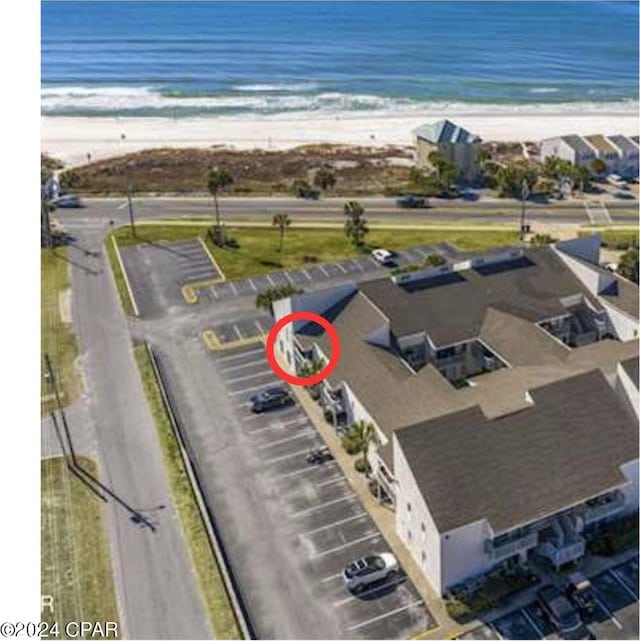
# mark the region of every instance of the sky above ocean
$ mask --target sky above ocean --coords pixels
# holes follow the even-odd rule
[[[43,2],[42,7],[42,113],[47,115],[120,116],[275,116],[297,112],[316,114],[356,112],[415,113],[434,107],[467,106],[476,110],[525,109],[636,109],[638,97],[638,4],[634,2],[353,2],[349,3],[291,2]]]

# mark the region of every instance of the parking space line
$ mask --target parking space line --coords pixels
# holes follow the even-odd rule
[[[353,259],[353,261],[360,272],[364,271],[364,267],[361,265],[357,259]]]
[[[231,396],[236,396],[245,393],[261,389],[265,387],[265,386],[269,384],[268,382],[263,383],[263,384],[235,391],[230,391],[227,393]]]
[[[357,596],[353,595],[332,603],[333,607],[338,607],[355,601],[359,601],[363,597],[370,596],[378,592],[400,584],[406,581],[406,579],[403,575],[394,580],[385,582],[381,585],[376,586],[370,589],[360,592]]]
[[[290,276],[287,271],[283,271],[284,276],[288,279],[291,284],[294,285],[295,283],[295,282]]]
[[[340,482],[346,482],[347,479],[342,475],[338,477],[330,480],[325,481],[316,485],[318,488],[334,484]]]
[[[367,516],[368,514],[365,510],[356,515],[345,518],[313,529],[299,534],[300,537],[309,535],[328,529],[333,528],[342,524]]]
[[[417,248],[414,248],[416,252],[420,254],[423,258],[426,258],[427,254],[425,250],[420,247],[415,247]]]
[[[263,362],[264,362],[264,358],[258,358],[260,359],[253,360],[247,363],[242,364],[224,368],[220,369],[220,373],[226,373],[234,371],[248,367],[254,366]]]
[[[330,274],[328,273],[323,265],[318,265],[319,268],[324,274],[327,278],[330,278]]]
[[[265,348],[262,347],[244,351],[241,353],[217,358],[217,361],[220,362],[237,359],[247,355],[260,352],[264,353],[264,349]]]
[[[286,438],[279,439],[265,444],[258,445],[256,448],[258,450],[263,450],[277,445],[308,436],[311,434],[315,434],[315,430],[310,429],[299,433],[294,436],[290,436]]]
[[[246,380],[267,374],[269,374],[273,371],[269,368],[268,368],[255,373],[236,378],[227,380],[226,383],[229,384],[234,384],[241,381]]]
[[[266,277],[269,282],[271,286],[275,286],[275,284],[271,278],[269,274],[266,274]]]
[[[342,573],[340,572],[335,574],[327,576],[322,579],[321,580],[322,583],[327,583],[336,579],[336,578],[340,578],[342,577]]]
[[[317,472],[323,468],[318,466],[306,466],[292,472],[289,472],[276,476],[276,481],[278,481],[313,472]],[[323,465],[325,470],[328,466],[337,465],[334,461],[329,461]]]
[[[633,597],[634,601],[638,601],[638,597],[632,590],[628,585],[618,574],[615,568],[610,568],[609,571],[612,575],[617,581],[627,592],[629,594]]]
[[[422,600],[418,600],[411,603],[407,605],[395,609],[357,624],[350,626],[345,629],[349,630],[355,630],[393,615],[406,610],[417,605],[423,604]]]
[[[351,546],[377,537],[381,537],[380,532],[376,529],[368,534],[355,540],[349,541],[339,546],[325,550],[316,554],[311,556],[311,560],[317,559],[339,551]]]
[[[605,613],[607,616],[614,624],[618,629],[622,629],[622,626],[611,610],[605,605],[601,598],[597,596],[597,590],[592,587],[594,594],[594,598],[600,607]]]
[[[301,268],[300,271],[306,276],[307,280],[311,281],[312,279],[312,278],[304,268]]]
[[[347,270],[338,262],[337,262],[333,264],[337,266],[342,270],[343,273],[347,273]]]
[[[352,492],[342,497],[328,501],[324,503],[301,510],[292,514],[293,517],[297,517],[303,514],[305,514],[328,506],[334,504],[350,499],[356,496],[356,494]]]
[[[262,326],[259,321],[260,320],[254,320],[254,323],[259,332],[263,335],[267,334]]]
[[[237,290],[235,286],[232,281],[227,281],[234,295],[237,296],[238,294]]]
[[[211,292],[216,300],[218,299],[218,294],[217,294],[215,285],[213,285],[209,288]]]
[[[271,424],[264,425],[258,428],[256,428],[247,431],[247,434],[255,434],[266,430],[275,429],[280,430],[288,428],[291,425],[301,422],[307,422],[308,420],[306,416],[301,416],[294,419],[287,421]],[[297,408],[292,408],[293,410],[297,410]]]
[[[234,322],[233,326],[233,330],[234,329],[238,337],[238,339],[242,340],[244,338],[240,331],[239,330],[236,324]]]
[[[248,283],[249,283],[255,293],[256,291],[257,293],[257,289],[254,284],[251,278],[247,278]]]
[[[299,450],[295,452],[269,459],[267,459],[264,461],[266,464],[270,464],[291,458],[302,456],[308,453],[309,449],[308,447],[303,450]]]
[[[520,611],[524,617],[538,635],[539,635],[540,639],[544,639],[545,636],[543,632],[524,608],[523,607]]]
[[[488,625],[497,637],[497,638],[501,640],[504,638],[503,637],[497,629],[493,623],[489,622]]]

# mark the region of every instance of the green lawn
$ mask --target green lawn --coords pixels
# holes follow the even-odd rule
[[[125,313],[131,315],[134,313],[133,306],[128,290],[123,272],[112,240],[112,236],[110,234],[105,240],[104,245],[114,278],[121,304]]]
[[[229,279],[261,274],[285,268],[291,269],[316,262],[333,261],[370,251],[373,247],[383,247],[394,251],[418,245],[448,242],[465,251],[482,250],[490,247],[515,243],[518,239],[517,232],[503,228],[470,230],[440,229],[377,229],[373,227],[367,237],[367,246],[361,252],[351,245],[340,228],[297,228],[293,225],[286,231],[283,253],[278,252],[279,239],[278,230],[264,227],[228,227],[228,235],[239,243],[238,249],[221,249],[206,241],[208,246],[225,275]],[[179,241],[204,235],[206,227],[199,225],[140,225],[137,239],[132,238],[128,226],[114,231],[121,246],[140,242]]]
[[[638,247],[639,237],[639,233],[637,229],[634,230],[630,229],[609,229],[600,231],[603,246],[612,249],[626,249],[632,246]],[[580,231],[579,236],[589,236],[593,234],[593,231]]]
[[[217,639],[240,639],[241,636],[217,562],[212,551],[187,473],[166,411],[150,359],[145,347],[141,345],[134,348],[134,353],[150,408],[154,419],[172,492],[173,499],[177,509],[194,570],[197,574],[203,599],[207,609],[212,629]]]
[[[42,595],[53,597],[53,613],[46,606],[42,611],[42,620],[51,625],[57,621],[61,638],[70,638],[63,634],[63,625],[69,621],[108,621],[119,622],[102,501],[83,481],[69,471],[64,458],[57,457],[41,461],[41,587]],[[79,456],[79,465],[93,476],[98,477],[98,471],[94,461]]]
[[[63,322],[60,311],[60,294],[70,287],[66,248],[56,248],[41,250],[41,374],[41,410],[44,414],[55,407],[52,386],[44,380],[44,354],[48,353],[50,357],[61,395],[61,400],[64,405],[70,404],[79,396],[81,389],[81,382],[75,367],[75,360],[78,354],[76,339],[71,329],[71,325]]]

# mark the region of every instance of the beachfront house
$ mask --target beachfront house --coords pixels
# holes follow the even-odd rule
[[[574,165],[586,166],[590,168],[592,162],[597,156],[596,150],[580,136],[571,134],[542,140],[540,144],[540,156],[542,161],[549,157],[556,157],[568,161]]]
[[[459,169],[458,179],[465,182],[472,182],[478,178],[479,170],[477,159],[477,155],[481,145],[481,138],[449,120],[445,119],[434,123],[422,125],[413,131],[414,142],[416,149],[416,159],[419,167],[427,169],[434,169],[428,157],[433,151],[437,151]]]
[[[638,396],[638,287],[599,266],[600,238],[592,236],[535,248],[503,248],[416,271],[294,296],[274,303],[275,320],[297,310],[315,311],[331,321],[340,338],[342,352],[337,367],[323,383],[319,402],[339,433],[356,420],[371,424],[375,435],[366,451],[378,498],[395,511],[395,529],[424,575],[439,594],[506,561],[516,565],[541,556],[556,568],[584,557],[587,537],[601,524],[638,510],[638,418],[632,407]],[[280,362],[293,374],[312,358],[329,358],[332,340],[315,325],[298,322],[284,328],[277,337],[276,349]]]
[[[621,150],[609,141],[606,137],[601,134],[585,136],[586,142],[594,149],[597,158],[601,159],[605,163],[606,167],[604,174],[617,173],[622,155]]]
[[[616,173],[626,178],[633,179],[638,177],[639,171],[639,156],[640,148],[637,142],[627,136],[619,135],[608,136],[608,140],[620,150],[620,158]]]

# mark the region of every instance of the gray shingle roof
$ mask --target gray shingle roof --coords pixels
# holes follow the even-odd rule
[[[434,123],[422,125],[413,131],[414,136],[421,138],[433,143],[473,143],[480,142],[480,138],[476,135],[446,119]]]
[[[503,532],[604,492],[622,483],[625,479],[618,467],[637,458],[638,438],[637,422],[597,370],[535,389],[530,393],[535,403],[531,408],[494,420],[487,420],[477,406],[396,431],[395,434],[438,528],[442,533],[487,517],[495,532]]]
[[[634,357],[625,360],[620,363],[622,367],[630,378],[638,389],[640,385],[639,377],[640,379],[640,366],[638,357]]]
[[[625,152],[628,153],[638,153],[638,145],[634,143],[631,139],[626,136],[620,135],[613,135],[608,137],[608,139]]]
[[[573,149],[581,154],[595,154],[594,150],[587,144],[583,138],[577,135],[566,135],[561,137],[566,143],[570,145]]]
[[[478,336],[488,308],[492,307],[534,322],[567,313],[559,298],[586,292],[580,282],[549,248],[528,249],[523,258],[491,267],[472,269],[417,284],[414,288],[396,285],[388,278],[361,283],[360,289],[390,320],[393,333],[398,337],[426,331],[438,347]]]

